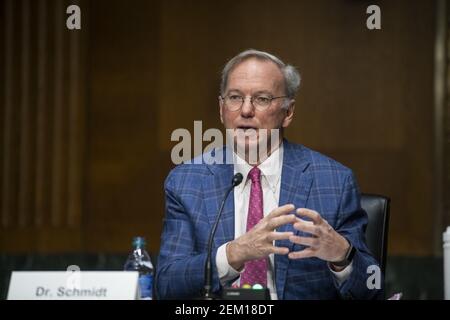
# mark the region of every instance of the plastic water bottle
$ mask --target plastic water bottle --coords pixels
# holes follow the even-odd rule
[[[133,240],[133,250],[130,254],[124,266],[124,270],[129,271],[139,271],[139,284],[140,298],[143,300],[152,300],[152,292],[154,273],[154,269],[149,255],[145,248],[147,243],[143,237],[134,237]]]
[[[444,294],[445,300],[450,300],[450,226],[448,226],[446,230],[443,234],[443,250],[444,270]]]

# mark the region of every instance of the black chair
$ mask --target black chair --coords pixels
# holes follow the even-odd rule
[[[380,265],[381,270],[385,275],[387,248],[390,203],[390,199],[384,196],[372,194],[361,194],[361,205],[368,215],[368,223],[366,231],[366,239],[369,250]]]

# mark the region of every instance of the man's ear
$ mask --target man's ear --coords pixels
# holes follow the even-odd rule
[[[286,113],[284,118],[283,120],[282,127],[285,128],[289,126],[293,119],[294,115],[295,104],[295,100],[293,99],[292,99],[289,104],[288,108],[286,109]]]
[[[219,109],[220,119],[222,124],[224,123],[223,118],[223,111],[222,113],[223,107],[223,102],[220,96],[219,97]]]

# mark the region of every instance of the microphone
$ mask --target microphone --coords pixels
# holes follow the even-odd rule
[[[210,232],[209,237],[207,250],[207,258],[205,263],[204,272],[205,281],[203,298],[206,300],[212,300],[214,299],[213,295],[211,291],[212,287],[212,265],[211,261],[212,247],[214,237],[220,218],[222,214],[225,202],[228,196],[232,190],[242,182],[243,178],[242,173],[236,173],[233,177],[232,184],[227,190],[224,198],[219,209],[215,222]]]

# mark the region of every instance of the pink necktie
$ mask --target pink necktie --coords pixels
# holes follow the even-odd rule
[[[251,187],[249,206],[247,221],[247,226],[246,230],[248,231],[254,227],[263,217],[263,197],[261,183],[260,179],[261,173],[260,169],[254,166],[250,171],[248,175],[252,182]],[[245,269],[240,279],[240,285],[248,284],[252,285],[256,284],[260,284],[263,286],[267,286],[267,258],[261,258],[261,259],[249,261],[245,263]]]

